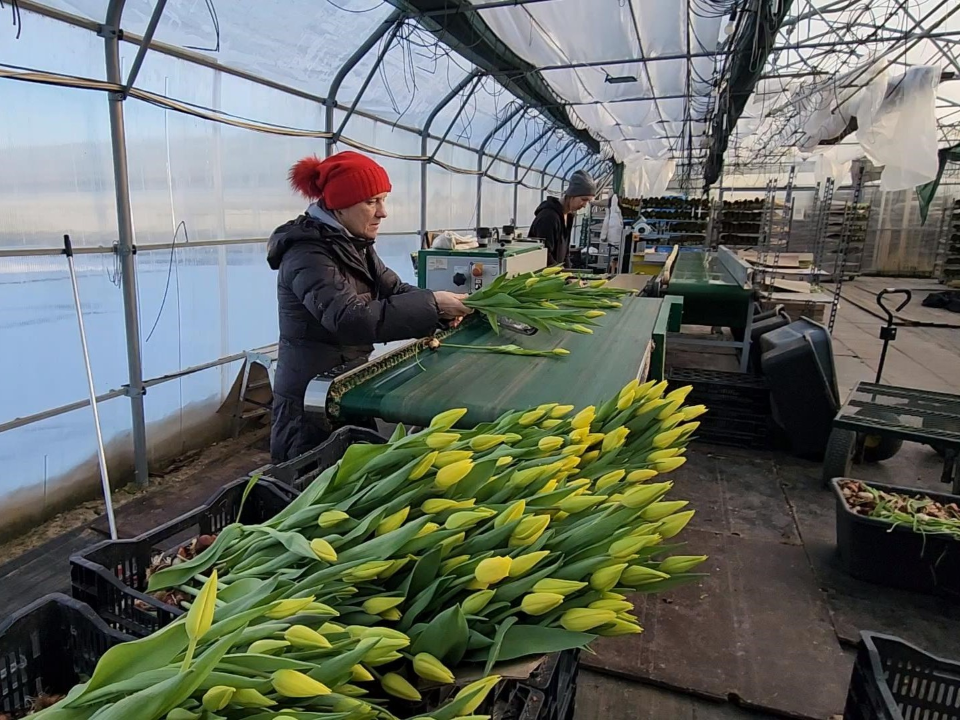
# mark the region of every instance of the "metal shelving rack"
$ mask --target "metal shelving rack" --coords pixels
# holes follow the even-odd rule
[[[960,287],[960,199],[954,201],[945,224],[945,230],[941,233],[942,253],[942,262],[938,259],[940,269],[937,276],[940,281],[951,287]]]
[[[861,163],[857,169],[853,184],[851,201],[845,202],[839,209],[835,205],[824,208],[828,216],[827,236],[836,235],[837,239],[833,269],[834,297],[831,307],[828,329],[832,334],[837,315],[843,282],[847,279],[854,279],[861,272],[863,255],[870,210],[870,205],[861,203],[864,177],[864,168]],[[831,217],[841,216],[840,225],[838,229],[835,222]],[[854,260],[849,259],[851,248],[854,253]]]

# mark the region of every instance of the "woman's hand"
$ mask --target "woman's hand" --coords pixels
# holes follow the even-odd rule
[[[457,294],[447,291],[434,291],[434,296],[437,303],[439,314],[441,319],[449,321],[454,326],[458,325],[464,316],[473,312],[461,302],[468,297],[466,294]]]

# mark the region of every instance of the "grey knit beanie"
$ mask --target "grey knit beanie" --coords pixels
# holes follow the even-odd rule
[[[596,183],[589,173],[583,170],[577,170],[570,176],[567,188],[564,194],[567,197],[572,197],[595,196],[597,192],[597,188]]]

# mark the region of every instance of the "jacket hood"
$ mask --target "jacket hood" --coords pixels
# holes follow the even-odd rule
[[[268,239],[267,260],[270,267],[275,270],[279,269],[284,254],[296,243],[307,241],[322,241],[334,243],[338,242],[364,248],[372,246],[374,241],[348,236],[345,230],[338,224],[334,225],[312,214],[306,214],[286,223],[275,230]]]
[[[563,210],[563,205],[559,198],[553,197],[548,197],[538,205],[534,214],[538,214],[545,210],[552,210],[562,217],[564,213]]]

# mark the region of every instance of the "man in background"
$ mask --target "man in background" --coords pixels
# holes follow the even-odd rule
[[[577,170],[570,177],[567,188],[561,198],[547,197],[536,209],[535,216],[528,233],[528,237],[540,239],[546,247],[548,258],[548,266],[565,265],[569,253],[571,234],[576,213],[594,199],[597,189],[595,180],[585,170]]]

